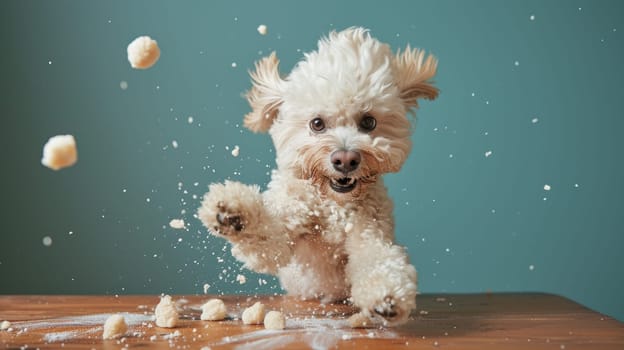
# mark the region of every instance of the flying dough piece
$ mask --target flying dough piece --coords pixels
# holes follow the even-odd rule
[[[43,155],[41,162],[43,165],[53,170],[57,170],[74,165],[77,161],[77,152],[75,138],[71,135],[58,135],[50,138],[44,146],[43,151]]]
[[[133,68],[138,69],[147,69],[154,65],[158,60],[160,56],[160,50],[156,41],[147,36],[139,36],[128,45],[127,50],[128,60]]]

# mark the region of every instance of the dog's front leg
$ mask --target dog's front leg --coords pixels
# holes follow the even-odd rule
[[[347,274],[352,287],[351,294],[354,304],[360,308],[363,313],[369,316],[382,316],[386,325],[398,325],[406,322],[410,313],[415,307],[415,301],[417,289],[415,268],[409,263],[405,248],[394,244],[380,229],[373,227],[367,227],[358,232],[354,232],[347,237],[346,247],[348,255]]]
[[[203,199],[202,204],[198,211],[198,217],[211,233],[219,237],[223,237],[232,243],[232,253],[236,258],[245,263],[245,267],[258,272],[276,274],[279,267],[286,265],[291,258],[291,248],[290,239],[280,220],[272,216],[266,209],[258,186],[250,186],[237,182],[227,181],[223,184],[212,184]]]

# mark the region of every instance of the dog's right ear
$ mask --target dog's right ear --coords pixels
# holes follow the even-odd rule
[[[282,103],[282,94],[284,81],[280,76],[278,66],[280,64],[274,51],[271,55],[262,59],[255,64],[255,71],[250,73],[253,84],[252,89],[247,93],[246,97],[252,109],[253,110],[244,117],[244,126],[254,132],[264,132],[268,131],[276,117],[280,106]]]

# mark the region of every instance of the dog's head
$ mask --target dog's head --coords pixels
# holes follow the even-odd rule
[[[430,80],[435,75],[437,63],[435,58],[417,49],[407,48],[394,54],[388,46],[371,37],[364,28],[350,28],[340,32],[334,32],[319,41],[318,50],[307,54],[285,79],[280,76],[278,68],[279,61],[274,53],[256,63],[255,72],[251,73],[254,85],[247,95],[252,110],[244,119],[245,126],[255,132],[270,132],[276,148],[278,169],[291,171],[298,178],[310,180],[317,185],[323,194],[340,201],[361,199],[368,186],[376,181],[381,174],[399,171],[411,148],[411,124],[407,116],[411,108],[416,107],[418,98],[435,99],[439,93]]]

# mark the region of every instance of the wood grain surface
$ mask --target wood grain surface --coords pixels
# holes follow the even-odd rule
[[[231,317],[223,322],[200,321],[200,306],[213,296],[174,296],[180,311],[181,321],[178,327],[170,329],[156,327],[151,320],[159,296],[0,296],[0,321],[7,320],[13,323],[9,331],[0,331],[0,349],[124,349],[128,348],[153,349],[309,349],[337,348],[354,349],[616,349],[624,349],[624,324],[559,296],[544,294],[483,294],[463,295],[421,295],[418,299],[418,311],[414,312],[408,323],[398,328],[375,327],[366,329],[350,329],[345,319],[357,310],[345,304],[321,304],[315,301],[302,301],[291,297],[277,296],[219,296],[226,304]],[[287,316],[286,330],[265,330],[263,326],[244,326],[239,318],[242,310],[257,301],[265,303],[268,310],[280,310]],[[127,336],[116,340],[102,340],[103,323],[111,313],[123,313],[129,325]]]

